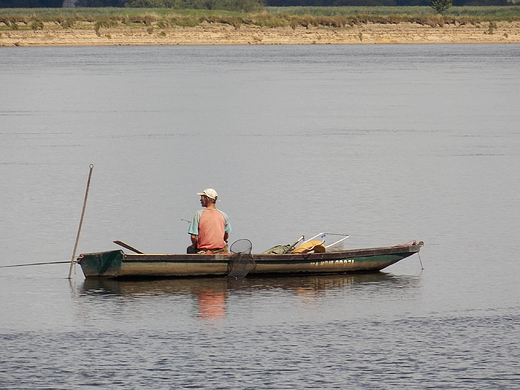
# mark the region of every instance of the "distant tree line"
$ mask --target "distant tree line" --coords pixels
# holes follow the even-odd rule
[[[0,0],[0,8],[61,8],[63,4],[64,0]],[[76,6],[99,7],[123,7],[129,0],[76,0]],[[84,3],[84,5],[80,5],[80,3]]]
[[[256,10],[264,6],[283,6],[287,7],[298,6],[419,6],[427,6],[431,5],[431,0],[76,0],[75,7],[121,7],[144,8],[203,9],[215,9],[250,12]],[[63,0],[0,0],[0,8],[60,8],[63,4]],[[460,6],[511,5],[513,0],[452,0],[452,6]]]
[[[127,2],[128,4],[128,0],[76,0],[75,4],[77,8],[78,7],[124,7]]]
[[[62,7],[63,0],[0,0],[0,8],[55,8]]]
[[[430,0],[264,0],[265,6],[283,6],[287,7],[292,6],[428,6],[431,4]],[[481,6],[512,5],[511,0],[453,0],[452,2],[453,6]]]
[[[243,12],[257,11],[263,8],[264,5],[261,0],[126,0],[127,2],[124,6],[134,8],[159,8],[182,9],[197,9],[220,10],[225,10]],[[77,0],[80,1],[92,1],[90,0]]]

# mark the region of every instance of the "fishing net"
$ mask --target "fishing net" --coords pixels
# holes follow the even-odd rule
[[[241,278],[245,277],[248,273],[256,268],[256,264],[251,253],[252,249],[252,244],[250,240],[246,239],[241,239],[236,241],[231,245],[230,250],[233,254],[233,255],[230,261],[231,269],[230,273],[227,275],[236,278]]]
[[[239,239],[232,244],[230,248],[230,251],[235,254],[251,254],[252,248],[252,244],[250,240],[246,239]]]

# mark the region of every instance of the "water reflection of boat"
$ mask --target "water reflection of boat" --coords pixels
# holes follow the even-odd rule
[[[198,290],[210,288],[211,290],[223,291],[228,289],[228,284],[231,280],[224,278],[193,278],[187,279],[183,278],[175,279],[129,280],[124,280],[104,278],[88,278],[83,281],[82,292],[87,295],[101,295],[105,294],[128,295],[136,296],[141,295],[151,296],[150,295],[188,294]]]
[[[91,297],[112,295],[130,298],[124,302],[134,302],[141,299],[147,300],[151,297],[164,296],[179,298],[187,298],[195,304],[197,317],[207,320],[217,320],[225,317],[230,303],[229,298],[247,295],[260,297],[264,294],[270,295],[275,291],[278,296],[292,296],[304,299],[315,299],[329,295],[346,294],[351,297],[373,293],[395,296],[397,291],[399,293],[419,287],[420,279],[416,276],[397,276],[390,274],[379,272],[378,273],[362,274],[304,275],[293,276],[255,277],[238,280],[231,278],[207,278],[143,279],[135,280],[100,278],[86,278],[80,290],[81,295]]]
[[[415,287],[418,282],[416,276],[398,276],[381,272],[362,274],[301,275],[297,276],[258,277],[247,278],[239,281],[229,278],[188,278],[141,280],[126,280],[102,278],[88,278],[83,281],[82,294],[89,295],[99,295],[112,294],[126,296],[178,295],[191,294],[201,291],[208,291],[228,294],[233,292],[246,290],[251,292],[277,289],[296,292],[304,290],[322,293],[332,290],[336,290],[351,286],[351,287],[374,285],[385,289]]]
[[[148,278],[210,276],[226,276],[232,272],[236,263],[237,254],[128,254],[120,250],[111,251],[81,254],[78,261],[86,278],[130,278],[143,277]],[[387,247],[344,250],[329,252],[322,252],[277,254],[266,254],[238,255],[247,260],[244,275],[291,274],[331,274],[359,272],[374,272],[379,271],[407,257],[419,252],[423,242],[418,243],[414,241],[412,243]]]

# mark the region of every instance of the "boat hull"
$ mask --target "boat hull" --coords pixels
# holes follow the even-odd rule
[[[81,254],[78,261],[86,278],[98,277],[107,278],[139,278],[184,277],[211,276],[226,276],[232,271],[238,255],[228,254],[127,254],[120,250]],[[250,267],[245,273],[249,275],[276,274],[326,274],[356,272],[374,272],[379,271],[407,257],[419,252],[422,243],[414,243],[410,244],[379,248],[357,249],[338,252],[297,254],[265,254],[243,255],[249,262]]]

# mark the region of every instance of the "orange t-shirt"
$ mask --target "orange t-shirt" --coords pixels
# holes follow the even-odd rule
[[[224,240],[225,231],[229,233],[231,229],[227,215],[218,209],[204,209],[198,211],[195,215],[189,230],[189,233],[198,235],[197,248],[202,249],[220,249],[225,247],[226,243]]]

